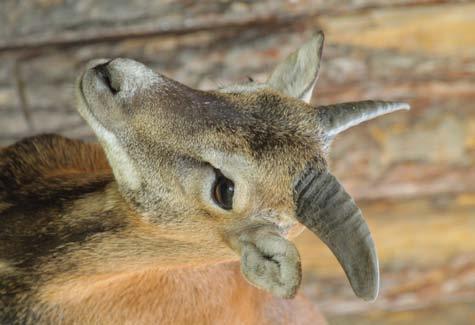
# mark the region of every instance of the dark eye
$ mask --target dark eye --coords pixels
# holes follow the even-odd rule
[[[212,190],[212,194],[213,198],[218,205],[222,208],[226,210],[231,210],[233,205],[234,188],[234,184],[231,180],[227,178],[220,172],[216,169],[216,180]]]

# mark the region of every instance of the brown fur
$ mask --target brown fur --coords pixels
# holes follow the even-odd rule
[[[162,271],[155,269],[122,274],[108,277],[79,279],[64,287],[48,286],[41,295],[52,305],[59,304],[58,311],[52,311],[54,323],[63,308],[69,310],[65,322],[74,321],[84,324],[94,323],[107,324],[122,324],[125,320],[132,324],[312,324],[321,319],[311,305],[300,296],[295,300],[287,300],[276,298],[249,285],[241,276],[238,263],[232,262],[200,268],[183,268],[178,270]],[[104,310],[110,311],[104,314]]]
[[[45,324],[55,323],[74,324],[176,324],[183,323],[208,324],[215,323],[238,324],[314,323],[323,319],[301,297],[291,301],[276,298],[248,284],[239,272],[237,262],[221,263],[237,259],[231,252],[216,252],[213,265],[206,268],[200,259],[182,262],[179,251],[194,245],[177,234],[169,233],[143,222],[129,207],[119,192],[101,148],[95,144],[89,144],[51,135],[26,139],[0,152],[0,196],[4,209],[0,217],[0,258],[0,319],[2,324],[18,323]]]

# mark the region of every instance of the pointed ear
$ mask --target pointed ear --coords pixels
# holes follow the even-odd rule
[[[309,103],[312,96],[313,90],[316,83],[318,76],[324,40],[323,32],[320,31],[298,50],[289,55],[286,59],[277,66],[267,81],[268,85],[277,90],[282,92],[287,95],[301,99]]]

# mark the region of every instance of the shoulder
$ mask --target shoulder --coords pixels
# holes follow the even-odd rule
[[[36,183],[41,187],[50,185],[54,187],[54,184],[59,182],[65,184],[93,178],[111,178],[111,171],[104,153],[100,145],[66,138],[58,135],[49,134],[26,138],[12,145],[0,150],[0,203],[10,194],[23,191],[27,188],[34,188]]]
[[[87,143],[80,140],[71,139],[53,134],[47,134],[26,138],[0,150],[0,164],[2,172],[7,169],[15,175],[13,176],[22,177],[26,174],[41,173],[50,173],[59,170],[95,171],[109,169],[105,155],[100,145],[93,143]]]

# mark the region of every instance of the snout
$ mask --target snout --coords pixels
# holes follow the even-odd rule
[[[118,58],[113,60],[107,59],[101,59],[90,61],[87,65],[86,69],[80,79],[80,86],[83,94],[87,97],[94,93],[98,94],[114,96],[127,97],[133,96],[137,90],[148,88],[161,78],[150,69],[141,63],[130,59]]]
[[[85,70],[80,76],[76,85],[77,105],[79,113],[86,119],[91,126],[100,126],[110,131],[121,129],[126,124],[131,113],[142,107],[144,103],[144,98],[150,98],[150,89],[154,88],[156,84],[161,82],[162,77],[144,65],[136,61],[128,59],[118,58],[113,60],[107,59],[101,59],[90,61],[87,65]],[[140,105],[135,104],[140,101]]]

